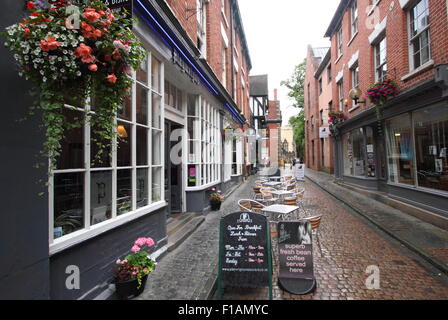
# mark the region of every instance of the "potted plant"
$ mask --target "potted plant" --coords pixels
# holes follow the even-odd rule
[[[143,291],[149,274],[154,271],[156,264],[154,260],[149,257],[149,253],[145,250],[141,250],[145,247],[148,248],[154,246],[156,242],[151,238],[146,238],[142,237],[137,239],[131,249],[132,253],[128,255],[122,260],[118,259],[116,262],[117,265],[115,269],[116,275],[115,281],[116,292],[119,298],[126,300],[140,295]]]
[[[210,201],[211,209],[212,211],[216,211],[220,210],[221,205],[224,200],[224,198],[220,190],[217,190],[214,188],[210,190],[212,191],[212,192],[210,196]]]

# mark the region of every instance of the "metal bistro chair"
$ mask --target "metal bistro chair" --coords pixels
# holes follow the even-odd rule
[[[263,197],[261,202],[265,203],[270,205],[271,204],[277,203],[279,199],[272,194],[272,191],[276,190],[275,188],[265,187],[263,188],[261,188],[260,191]]]
[[[262,187],[255,186],[254,188],[253,186],[254,195],[254,199],[257,200],[263,199],[263,196],[260,190],[261,190]]]
[[[297,201],[296,197],[288,197],[283,200],[283,204],[289,206],[297,206]],[[294,211],[286,215],[283,215],[284,220],[291,218],[296,212],[297,210]]]
[[[314,216],[306,218],[304,219],[310,222],[312,228],[312,232],[316,235],[316,240],[318,240],[318,244],[320,245],[319,235],[318,232],[322,216],[323,215],[317,215],[319,216]]]
[[[242,212],[247,211],[255,212],[260,213],[263,208],[265,208],[265,205],[257,201],[250,199],[242,199],[238,201],[238,203],[239,207]]]

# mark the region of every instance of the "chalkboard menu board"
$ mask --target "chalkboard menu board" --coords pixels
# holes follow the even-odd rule
[[[226,285],[256,287],[271,285],[271,260],[270,239],[268,229],[268,219],[264,215],[252,212],[236,212],[228,215],[222,218],[220,228],[220,275],[222,284]]]
[[[316,282],[314,277],[313,266],[312,230],[309,222],[305,220],[298,221],[283,221],[278,223],[278,243],[279,265],[279,273],[278,277],[280,286],[285,290],[294,294],[306,294],[315,289]]]

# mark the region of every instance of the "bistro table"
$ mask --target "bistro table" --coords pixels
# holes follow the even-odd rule
[[[263,208],[262,211],[268,213],[272,213],[277,214],[277,221],[279,216],[280,216],[284,219],[287,215],[299,209],[301,209],[297,206],[283,205],[279,204],[275,204],[275,205],[268,206]]]
[[[292,190],[289,191],[285,190],[277,190],[275,191],[269,191],[273,194],[277,195],[279,199],[285,200],[284,199],[285,197],[289,195],[293,195],[294,193],[294,191]]]
[[[267,182],[262,184],[265,186],[277,188],[283,184],[280,182]]]

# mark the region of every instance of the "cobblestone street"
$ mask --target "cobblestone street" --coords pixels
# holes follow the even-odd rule
[[[273,281],[274,299],[285,300],[302,300],[307,299],[324,300],[417,299],[448,299],[448,284],[447,277],[414,254],[343,205],[339,203],[313,183],[308,180],[304,184],[306,190],[304,205],[308,215],[323,214],[322,221],[319,230],[319,236],[313,238],[314,262],[314,271],[317,282],[317,288],[314,294],[299,296],[287,293],[278,288],[276,276],[278,264],[277,259],[277,240],[273,237],[274,264],[274,274]],[[227,288],[224,299],[266,299],[268,294],[266,289],[247,289]],[[372,265],[378,266],[380,271],[380,290],[368,290],[365,283],[370,273],[366,273],[367,267]]]
[[[303,207],[306,211],[299,214],[309,216],[319,214],[323,215],[318,236],[313,238],[314,261],[314,272],[317,282],[317,288],[314,294],[301,296],[288,294],[278,287],[276,276],[278,272],[277,245],[275,234],[272,239],[274,263],[273,288],[273,299],[278,300],[295,300],[312,299],[316,300],[403,299],[448,299],[448,277],[369,222],[329,195],[310,180],[302,183],[306,190]],[[213,290],[216,286],[219,234],[219,221],[222,216],[238,210],[237,199],[252,197],[252,187],[255,177],[251,177],[238,188],[227,198],[219,212],[212,212],[208,214],[205,221],[184,243],[161,259],[150,277],[144,293],[137,298],[141,300],[184,299],[196,300],[212,298]],[[227,300],[263,300],[268,298],[268,288],[243,288],[225,287],[223,298]],[[367,266],[378,266],[380,271],[380,290],[370,290],[366,288]],[[271,222],[271,231],[276,226]]]

